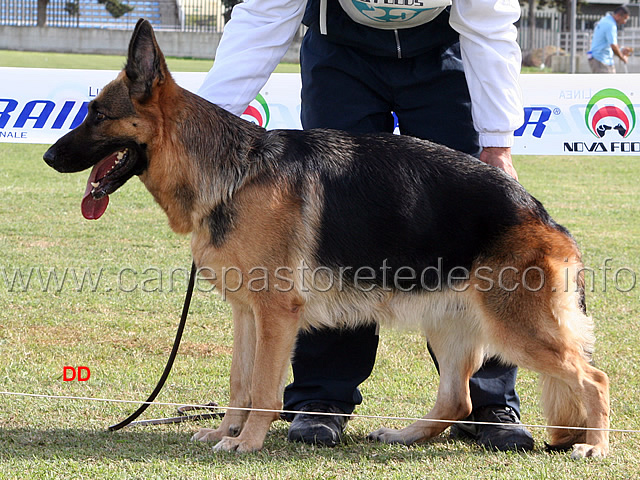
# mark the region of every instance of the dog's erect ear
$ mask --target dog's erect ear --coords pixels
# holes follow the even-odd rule
[[[131,93],[133,97],[142,100],[150,96],[155,82],[162,84],[169,74],[163,54],[158,45],[151,25],[148,21],[141,18],[138,21],[131,38],[129,46],[127,62],[125,68],[125,72],[127,76],[132,82]]]

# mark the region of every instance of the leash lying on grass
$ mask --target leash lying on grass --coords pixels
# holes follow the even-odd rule
[[[199,420],[224,416],[224,413],[215,413],[191,415],[184,415],[185,411],[198,409],[199,407],[195,406],[182,406],[177,410],[181,416],[161,419],[156,419],[134,422],[137,417],[142,414],[155,399],[163,387],[170,372],[177,354],[186,322],[195,283],[196,269],[195,262],[192,261],[192,265],[186,294],[182,312],[178,328],[172,349],[168,360],[164,370],[155,388],[149,397],[146,402],[142,403],[138,409],[125,419],[119,423],[108,427],[108,431],[116,431],[130,424],[135,425],[147,425],[177,423],[192,420]],[[213,401],[208,406],[218,406]],[[205,405],[199,408],[208,408]]]
[[[177,408],[178,416],[163,418],[136,421],[125,423],[119,428],[121,428],[127,425],[136,426],[155,425],[181,423],[188,421],[197,421],[216,418],[220,418],[224,417],[224,412],[206,413],[187,415],[186,411],[203,410],[208,410],[219,407],[216,402],[211,402],[202,406],[190,405],[184,405]],[[115,428],[110,427],[111,432],[115,430]]]

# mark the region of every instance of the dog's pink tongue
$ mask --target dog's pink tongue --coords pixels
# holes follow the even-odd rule
[[[81,208],[84,218],[91,220],[96,220],[100,218],[106,210],[109,202],[109,197],[105,196],[98,200],[93,198],[90,193],[92,188],[89,184],[89,187],[82,200],[81,204]]]
[[[102,179],[112,168],[115,164],[116,157],[113,155],[101,161],[93,167],[87,182],[87,184],[81,204],[81,210],[85,219],[96,220],[100,218],[106,210],[109,202],[109,197],[106,195],[99,199],[95,199],[91,194],[93,187],[91,184],[99,179]]]

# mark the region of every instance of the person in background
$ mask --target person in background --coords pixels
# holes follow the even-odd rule
[[[598,22],[594,30],[590,52],[588,52],[590,69],[594,73],[616,73],[614,59],[614,55],[618,57],[625,65],[628,61],[628,56],[631,52],[631,49],[623,48],[619,48],[617,38],[618,26],[624,25],[629,19],[630,13],[627,7],[623,6],[619,6],[613,12],[606,15]]]
[[[213,65],[198,93],[204,98],[240,116],[266,82],[283,57],[303,22],[308,28],[301,45],[302,109],[302,128],[332,128],[356,133],[393,132],[395,113],[401,133],[437,142],[473,155],[517,178],[511,155],[513,133],[524,121],[519,79],[521,56],[514,25],[521,13],[518,0],[430,0],[395,3],[357,0],[249,0],[236,6],[220,40]],[[288,439],[332,447],[341,441],[347,417],[336,415],[312,415],[316,412],[351,413],[362,400],[358,387],[372,372],[378,343],[376,325],[350,330],[316,330],[299,335],[292,364],[295,381],[285,389],[284,409],[306,412],[291,417]],[[517,368],[490,358],[470,381],[473,410],[470,420],[508,425],[453,425],[451,435],[469,437],[487,448],[530,450],[533,446],[532,436],[520,423],[520,402],[515,390]]]

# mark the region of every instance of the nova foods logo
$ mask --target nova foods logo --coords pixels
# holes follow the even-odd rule
[[[640,142],[633,141],[629,138],[636,125],[636,113],[630,98],[620,90],[612,88],[606,88],[592,95],[586,107],[584,118],[585,124],[588,130],[597,140],[592,142],[580,141],[564,142],[564,152],[586,153],[635,154],[640,153]]]
[[[609,131],[616,131],[622,138],[626,138],[630,135],[634,128],[636,123],[636,115],[632,104],[628,96],[619,90],[611,88],[607,88],[598,92],[592,97],[587,106],[585,114],[585,122],[590,132],[598,138],[603,138]]]
[[[262,94],[258,94],[256,98],[249,105],[241,117],[242,118],[258,125],[266,129],[270,119],[270,113],[268,105]]]

